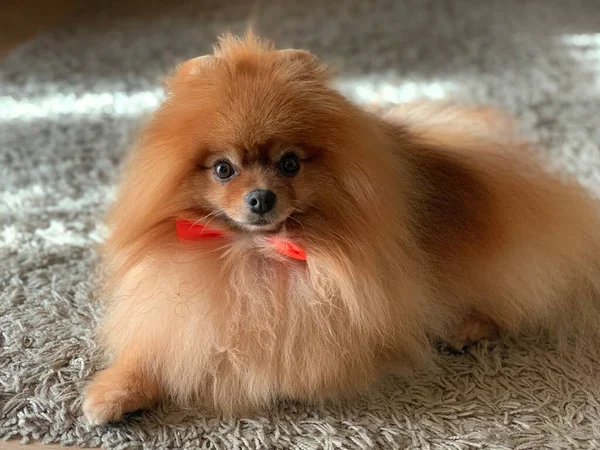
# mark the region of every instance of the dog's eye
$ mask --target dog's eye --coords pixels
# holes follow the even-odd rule
[[[213,171],[216,177],[221,180],[226,180],[230,178],[234,175],[235,171],[230,163],[226,161],[217,161],[213,166]]]
[[[300,162],[297,155],[294,153],[286,153],[280,160],[278,164],[281,173],[287,176],[293,176],[297,174],[300,168]]]

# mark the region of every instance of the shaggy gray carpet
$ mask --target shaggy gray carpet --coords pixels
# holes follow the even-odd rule
[[[216,35],[227,29],[242,32],[249,17],[254,16],[259,31],[283,45],[312,49],[339,69],[341,90],[361,102],[380,100],[393,103],[421,97],[450,98],[501,105],[519,116],[528,133],[561,163],[595,186],[600,179],[600,2],[596,0],[423,0],[320,0],[265,2],[257,8],[244,0],[183,3],[144,2],[143,6],[88,2],[71,21],[17,48],[0,65],[0,437],[112,448],[336,448],[485,449],[600,448],[600,364],[589,357],[561,356],[542,339],[531,338],[475,347],[465,355],[443,355],[440,374],[424,374],[409,385],[390,377],[352,405],[315,409],[290,404],[266,416],[226,420],[193,410],[183,411],[170,407],[132,416],[124,424],[88,427],[80,411],[83,382],[99,367],[92,332],[100,313],[93,297],[95,256],[93,248],[104,233],[101,222],[125,150],[142,118],[156,107],[161,98],[160,79],[177,62],[209,51]]]

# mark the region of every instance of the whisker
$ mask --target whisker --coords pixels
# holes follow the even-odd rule
[[[294,221],[299,224],[302,229],[302,234],[306,234],[306,231],[302,223],[296,218],[291,215],[288,218]]]
[[[203,231],[207,228],[211,221],[212,221],[217,217],[221,216],[223,214],[219,211],[215,211],[207,214],[203,216],[199,219],[194,222],[190,227],[190,228],[204,221],[207,218],[211,218],[204,224]]]

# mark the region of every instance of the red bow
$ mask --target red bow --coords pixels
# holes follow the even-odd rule
[[[180,241],[189,241],[207,239],[211,239],[227,237],[228,233],[220,229],[210,228],[203,224],[193,222],[183,219],[178,218],[176,221],[176,232]],[[286,256],[296,260],[306,261],[307,257],[306,252],[299,246],[287,239],[276,236],[271,236],[268,239],[276,251]]]

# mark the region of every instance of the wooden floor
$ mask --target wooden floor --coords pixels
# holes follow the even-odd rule
[[[3,450],[50,450],[63,450],[66,448],[73,449],[77,449],[77,447],[64,447],[57,445],[42,445],[38,443],[31,443],[27,445],[21,445],[18,440],[14,441],[5,441],[7,442],[0,441],[0,449]]]
[[[4,58],[8,53],[20,44],[31,38],[41,31],[65,19],[77,4],[77,0],[0,0],[0,59]],[[21,445],[18,440],[15,441],[0,441],[0,450],[16,450],[39,449],[43,450],[60,449],[65,447],[54,445],[43,445],[36,443],[32,443],[26,446]]]
[[[74,9],[77,4],[77,0],[55,0],[51,1],[45,0],[6,0],[0,2],[0,58],[4,57],[9,51],[21,43],[29,39],[42,30],[56,23],[65,17]]]

